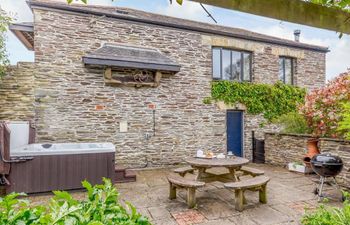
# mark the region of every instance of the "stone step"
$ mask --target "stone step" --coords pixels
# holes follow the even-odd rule
[[[136,175],[135,171],[133,171],[122,166],[116,165],[115,168],[115,183],[119,183],[134,182],[136,181]]]

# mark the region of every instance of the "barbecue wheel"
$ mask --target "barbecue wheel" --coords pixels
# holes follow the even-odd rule
[[[344,194],[343,192],[342,195],[342,199],[341,199],[343,203],[346,199],[347,199],[345,195]]]

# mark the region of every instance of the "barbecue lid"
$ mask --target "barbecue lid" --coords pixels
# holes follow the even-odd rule
[[[311,160],[311,163],[315,163],[330,164],[343,164],[343,162],[341,158],[339,156],[333,155],[329,153],[322,153],[324,154],[319,154],[314,156]]]

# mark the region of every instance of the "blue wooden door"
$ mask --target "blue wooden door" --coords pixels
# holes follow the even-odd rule
[[[243,154],[242,148],[243,146],[243,112],[241,111],[227,111],[227,140],[227,152],[231,151],[235,156],[242,156]]]

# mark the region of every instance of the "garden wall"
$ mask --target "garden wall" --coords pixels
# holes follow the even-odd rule
[[[307,140],[312,137],[309,135],[289,134],[275,133],[265,133],[265,157],[266,163],[281,166],[286,166],[290,162],[301,162],[303,157],[307,152],[306,146]],[[319,143],[319,147],[321,152],[330,152],[333,154],[339,155],[344,161],[344,167],[342,173],[337,177],[342,185],[350,188],[350,141],[343,140],[337,139],[325,138],[321,138]]]

